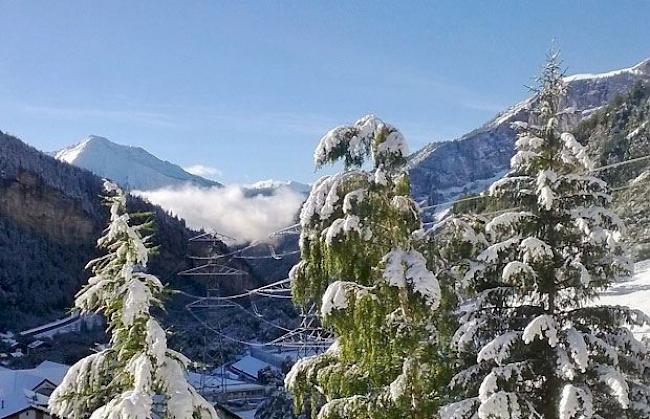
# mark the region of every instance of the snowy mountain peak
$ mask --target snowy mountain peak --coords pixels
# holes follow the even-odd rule
[[[109,178],[116,181],[129,190],[148,190],[191,184],[201,186],[218,186],[218,183],[189,173],[177,165],[160,159],[140,147],[128,146],[115,143],[104,137],[93,135],[89,135],[77,144],[63,149],[54,154],[55,158],[73,165],[84,168],[100,176]]]
[[[106,138],[94,135],[90,135],[77,144],[63,149],[58,151],[54,153],[54,157],[60,161],[64,161],[70,164],[74,164],[74,162],[87,147],[92,146],[92,143],[100,143],[109,142]]]
[[[110,141],[106,138],[101,136],[93,135],[89,135],[81,142],[84,143],[94,142],[105,143],[110,143]]]

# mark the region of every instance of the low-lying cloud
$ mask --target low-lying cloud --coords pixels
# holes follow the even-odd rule
[[[183,187],[169,188],[147,191],[135,191],[134,193],[170,211],[174,214],[184,219],[191,228],[211,230],[231,236],[239,241],[251,241],[265,238],[269,234],[293,223],[305,196],[287,187],[279,187],[270,194],[263,195],[259,194],[251,196],[250,190],[237,185],[207,188],[187,185]]]

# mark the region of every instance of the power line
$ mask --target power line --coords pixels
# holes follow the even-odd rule
[[[590,173],[594,173],[597,172],[611,168],[618,167],[627,164],[629,164],[641,161],[650,159],[650,155],[645,155],[647,156],[643,156],[626,160],[620,162],[614,163],[607,165],[601,166],[597,168],[590,170]]]
[[[492,215],[496,215],[507,212],[520,210],[522,207],[514,207],[506,209],[488,212],[481,212],[474,215],[485,215],[483,216]],[[612,192],[617,192],[623,190],[629,189],[637,186],[640,182],[632,184],[611,189]],[[438,222],[431,222],[429,223],[422,223],[425,224],[435,224]],[[646,180],[643,181],[647,182],[650,181],[650,177]]]
[[[286,343],[282,342],[281,337],[268,342],[258,342],[239,339],[235,338],[216,329],[200,318],[190,310],[188,310],[198,323],[199,323],[204,327],[221,337],[232,342],[251,347],[282,347],[286,348],[299,349],[306,344],[311,346],[313,342],[301,341]],[[331,346],[331,342],[323,340],[321,344],[316,343],[314,346],[321,347],[325,349]],[[293,336],[301,333],[305,333],[308,331],[297,329],[295,329],[288,332]]]
[[[315,325],[313,319],[309,319],[304,314],[300,327],[289,329],[274,323],[265,319],[256,306],[254,297],[281,299],[291,299],[290,279],[285,279],[234,295],[226,296],[200,296],[182,291],[178,293],[194,299],[184,307],[196,321],[204,328],[216,334],[220,341],[225,340],[249,347],[267,347],[296,349],[299,355],[311,351],[321,352],[331,346],[332,338],[322,338],[328,334],[319,325]],[[191,259],[204,264],[181,273],[186,274],[201,274],[218,277],[242,273],[238,269],[227,266],[228,262],[237,259],[251,260],[264,259],[281,260],[285,257],[299,254],[300,250],[289,251],[277,253],[275,248],[267,241],[257,240],[242,248],[219,255],[203,256],[187,256]],[[215,327],[208,323],[208,319],[203,319],[199,313],[206,310],[227,309],[233,308],[242,311],[261,322],[284,332],[279,338],[266,342],[249,341],[231,336],[223,330],[222,326]],[[300,224],[294,224],[267,235],[271,238],[300,233]],[[192,241],[203,242],[207,243],[219,241],[225,236],[212,232],[193,237]],[[246,254],[245,252],[261,246],[268,251],[268,254]],[[249,297],[252,311],[235,301]]]
[[[260,292],[265,292],[269,293],[274,292],[279,292],[279,290],[272,290],[273,287],[284,285],[290,283],[290,279],[287,278],[252,290],[247,290],[246,292],[229,296],[200,296],[193,294],[188,293],[184,291],[176,291],[176,293],[184,295],[188,297],[203,301],[231,301],[237,299],[254,296]],[[282,290],[291,291],[287,288]]]
[[[444,202],[432,205],[421,207],[420,206],[420,211],[421,211],[438,207],[457,203],[475,200],[480,199],[485,197],[486,196],[479,195],[478,196],[468,197],[456,200]]]

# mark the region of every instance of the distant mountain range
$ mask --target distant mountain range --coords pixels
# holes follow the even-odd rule
[[[188,184],[208,187],[221,185],[217,182],[192,174],[175,164],[160,159],[142,148],[122,145],[110,141],[103,137],[90,135],[79,143],[54,153],[56,159],[91,171],[99,176],[112,179],[128,190],[149,190]]]
[[[532,96],[498,115],[491,121],[456,140],[432,143],[412,155],[409,164],[413,195],[418,201],[433,204],[444,202],[464,194],[478,192],[500,177],[509,169],[510,159],[514,153],[515,132],[511,127],[512,123],[518,121],[529,122],[530,110],[535,105],[537,98]],[[568,93],[563,105],[563,122],[565,129],[572,129],[581,121],[619,95],[626,94],[636,83],[650,80],[650,58],[632,67],[600,74],[582,74],[565,77],[568,87]]]
[[[108,178],[115,181],[128,190],[148,191],[163,188],[173,188],[188,185],[203,187],[223,186],[221,183],[190,173],[174,163],[162,160],[142,148],[118,144],[100,136],[90,135],[77,144],[67,147],[52,154],[56,159],[90,171],[99,176]],[[241,186],[247,196],[266,195],[273,195],[278,189],[287,188],[295,192],[306,195],[310,192],[310,185],[294,181],[281,181],[269,179]]]
[[[249,195],[252,194],[270,195],[280,188],[287,188],[293,191],[301,194],[308,195],[311,189],[311,186],[307,184],[295,181],[281,181],[268,179],[256,182],[252,184],[245,185],[244,188]]]

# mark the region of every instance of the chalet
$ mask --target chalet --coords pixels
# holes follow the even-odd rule
[[[94,314],[84,314],[74,313],[66,317],[28,330],[20,332],[19,335],[23,338],[39,339],[50,338],[60,334],[73,333],[81,331],[84,327],[90,329],[94,328],[103,324],[101,316]]]
[[[13,370],[0,367],[0,419],[51,419],[47,407],[48,398],[52,392],[61,381],[66,373],[68,366],[48,361],[45,361],[33,369],[19,370]]]

